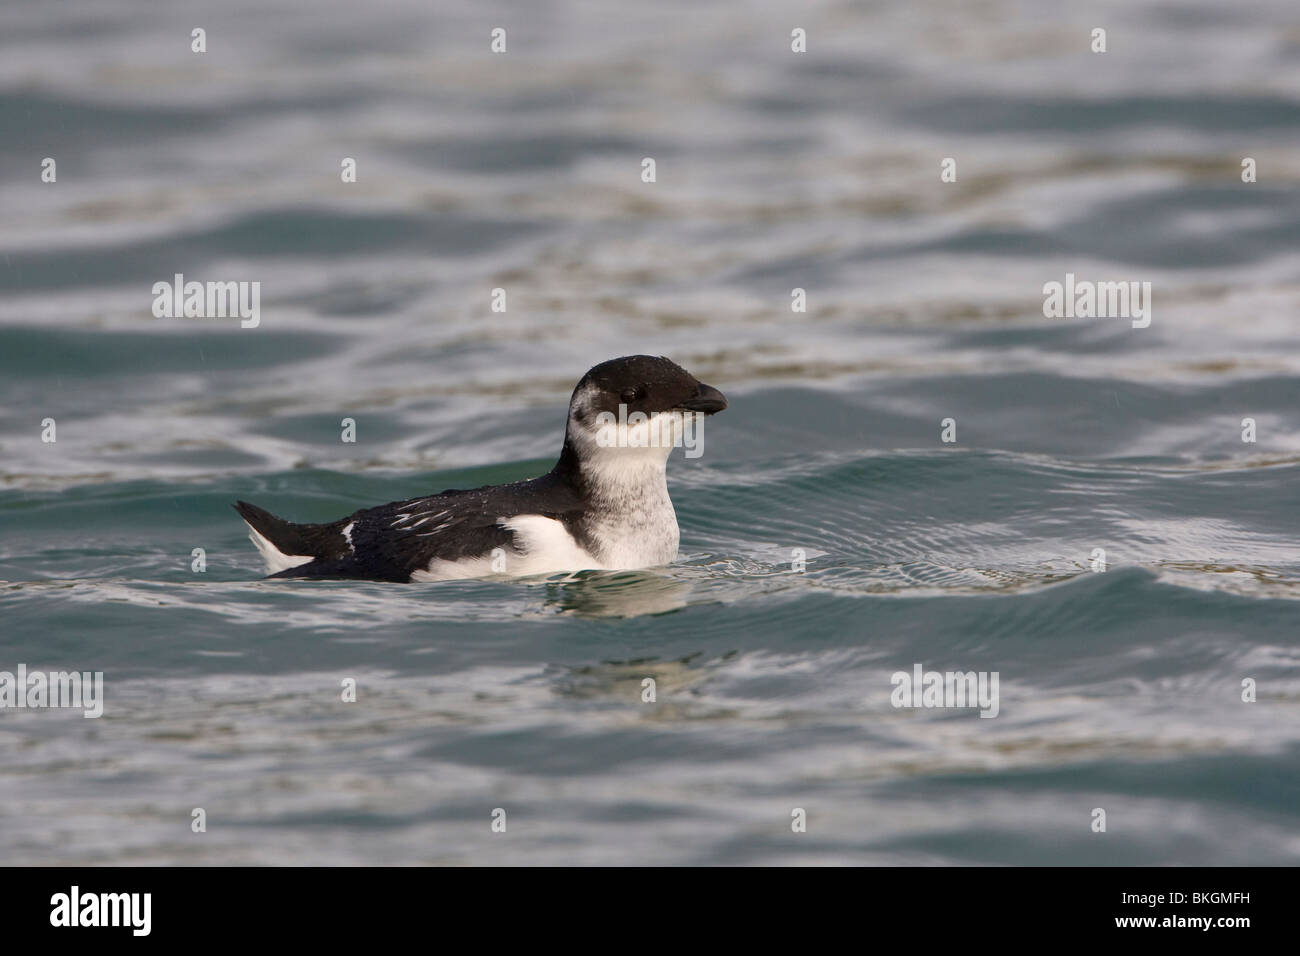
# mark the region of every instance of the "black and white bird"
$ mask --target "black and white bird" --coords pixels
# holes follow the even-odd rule
[[[362,579],[398,582],[447,580],[502,574],[520,576],[597,569],[618,570],[654,567],[671,563],[677,556],[680,532],[666,482],[666,463],[671,451],[700,418],[726,409],[727,401],[718,390],[699,381],[667,358],[638,355],[613,359],[595,366],[582,377],[571,396],[563,450],[551,472],[530,480],[469,490],[454,490],[365,509],[327,524],[295,524],[241,500],[234,506],[252,530],[250,535],[273,578]]]

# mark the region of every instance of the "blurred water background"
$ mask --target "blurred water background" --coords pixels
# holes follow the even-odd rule
[[[0,711],[0,862],[13,863],[337,864],[395,863],[1295,864],[1300,858],[1300,496],[1300,18],[1293,2],[594,2],[151,3],[138,0],[9,1],[0,7],[0,668],[103,670],[106,712]],[[592,363],[635,351],[668,355],[729,395],[731,409],[708,422],[704,457],[671,462],[683,557],[669,570],[562,580],[418,585],[268,583],[230,502],[245,497],[295,520],[328,520],[367,504],[541,473],[558,450],[569,389]],[[1000,673],[1001,712],[894,709],[889,675],[914,666]],[[261,281],[261,321],[154,318],[151,286],[180,272],[188,279]],[[1044,319],[1042,286],[1065,277],[1152,282],[1154,320]],[[942,158],[957,159],[957,183],[938,181]],[[339,442],[341,418],[356,419],[358,442]],[[492,28],[507,29],[507,53],[489,52]],[[358,182],[341,183],[341,158],[357,159]],[[1106,28],[1108,53],[1090,52],[1092,28]],[[207,30],[207,53],[190,52],[192,28]],[[1242,158],[1257,160],[1258,183],[1241,182]],[[42,158],[57,160],[57,183],[41,183]],[[807,810],[808,833],[790,831],[794,807]],[[793,28],[806,29],[808,53],[791,53]],[[194,807],[207,810],[207,833],[190,832]],[[657,182],[640,181],[642,158],[657,160]],[[1242,703],[1242,679],[1258,681],[1258,702]],[[794,287],[807,290],[807,313],[791,313]]]

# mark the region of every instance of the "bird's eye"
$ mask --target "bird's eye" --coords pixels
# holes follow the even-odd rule
[[[622,401],[627,405],[644,398],[646,391],[644,386],[637,386],[639,387],[624,389],[620,396]]]

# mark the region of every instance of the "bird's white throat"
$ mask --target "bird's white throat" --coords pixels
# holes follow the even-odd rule
[[[679,528],[666,481],[666,465],[673,446],[602,446],[588,429],[570,433],[586,493],[589,497],[589,530],[603,565],[610,568],[630,568],[670,564],[676,558],[679,541]]]

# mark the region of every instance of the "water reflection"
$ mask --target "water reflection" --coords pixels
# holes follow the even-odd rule
[[[545,606],[560,613],[571,613],[580,616],[626,618],[667,613],[685,607],[694,586],[689,582],[658,571],[621,571],[617,572],[587,572],[547,584]]]

